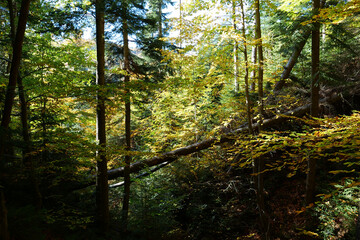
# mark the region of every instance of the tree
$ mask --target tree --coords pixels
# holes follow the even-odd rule
[[[1,122],[0,137],[0,181],[2,181],[2,175],[4,159],[4,154],[6,143],[7,137],[7,133],[9,126],[11,118],[11,114],[15,95],[15,91],[21,59],[23,42],[24,40],[25,32],[29,10],[31,0],[23,0],[21,4],[20,14],[16,34],[14,41],[13,48],[12,60],[8,85],[5,99],[5,103]],[[7,240],[9,236],[7,226],[7,214],[5,204],[5,198],[3,194],[3,190],[1,188],[1,215],[2,219],[0,229],[1,229],[1,233],[0,237],[4,240]]]
[[[130,186],[131,182],[130,177],[130,171],[131,157],[129,153],[131,150],[131,108],[130,89],[129,85],[130,79],[130,54],[128,36],[128,25],[127,18],[123,16],[122,21],[122,30],[124,49],[124,66],[125,74],[124,78],[125,90],[124,94],[125,102],[125,135],[126,147],[125,149],[129,152],[125,156],[124,179],[124,192],[123,205],[122,222],[123,226],[122,227],[124,232],[126,233],[128,229],[128,216],[130,197]],[[128,8],[127,3],[123,2],[123,13],[127,16]]]
[[[18,92],[20,102],[21,112],[22,134],[23,139],[24,143],[24,147],[22,152],[23,154],[23,162],[27,169],[29,173],[29,179],[32,184],[34,190],[34,194],[37,208],[40,209],[42,205],[42,196],[40,191],[39,186],[38,180],[36,176],[34,166],[33,159],[31,155],[32,148],[31,144],[28,120],[28,113],[25,95],[24,88],[20,74],[17,76]],[[12,42],[13,48],[15,48],[15,41],[16,33],[15,22],[14,5],[12,0],[8,0],[8,4],[10,24],[10,38]],[[12,55],[9,55],[9,59],[12,60]]]
[[[104,21],[105,4],[103,0],[96,0],[95,4],[96,6],[96,35],[97,57],[97,84],[99,88],[97,96],[97,135],[98,144],[99,148],[97,152],[97,179],[96,192],[97,214],[96,218],[103,233],[107,232],[109,225],[109,214],[108,183],[107,167],[106,146],[106,131],[105,108],[105,96],[104,92],[105,80],[105,54]]]
[[[258,54],[258,94],[259,124],[260,128],[263,123],[264,109],[264,104],[263,81],[263,72],[264,62],[262,42],[261,33],[260,8],[260,0],[255,0],[255,13],[256,27],[255,32],[256,36],[255,37]],[[265,165],[264,160],[261,156],[259,159],[255,159],[254,167],[255,169],[255,173],[257,177],[257,181],[254,182],[257,183],[257,201],[259,209],[260,215],[261,226],[264,234],[263,239],[268,239],[268,224],[269,224],[266,213],[264,199],[264,180],[263,173]]]
[[[246,32],[245,25],[245,16],[244,5],[243,0],[240,1],[242,20],[242,36],[244,43],[244,48],[243,53],[244,51],[245,71],[244,81],[245,83],[245,93],[246,103],[247,111],[246,109],[247,115],[247,120],[248,124],[249,132],[252,136],[253,132],[252,124],[251,107],[249,91],[250,88],[249,83],[249,64],[247,50]]]
[[[5,148],[6,134],[10,123],[12,110],[15,94],[15,90],[21,61],[22,49],[25,33],[30,4],[31,0],[23,0],[21,4],[20,14],[18,22],[18,25],[14,42],[13,47],[12,61],[10,73],[9,80],[6,93],[5,101],[1,123],[0,152],[0,163],[2,166],[4,159],[3,161],[3,156]]]
[[[239,55],[238,57],[239,48],[237,39],[235,39],[234,42],[234,88],[235,92],[239,92]],[[236,11],[236,2],[234,1],[232,1],[232,11],[233,25],[234,31],[236,34],[237,30]],[[245,76],[247,74],[249,74],[246,71]],[[247,69],[247,65],[245,70],[248,71]],[[246,49],[246,44],[244,44],[245,46]],[[245,21],[244,18],[243,21]],[[247,61],[246,59],[245,61]],[[244,51],[245,53],[245,50]]]
[[[319,73],[320,51],[320,23],[316,19],[313,25],[312,36],[312,70],[311,93],[311,115],[314,117],[319,117],[319,91],[320,87],[319,78]],[[308,170],[306,184],[306,196],[305,200],[306,204],[311,204],[314,200],[315,191],[316,175],[316,159],[311,157],[308,160]],[[314,17],[319,13],[320,5],[320,0],[313,0],[312,4]]]
[[[319,116],[319,92],[320,86],[319,79],[320,73],[319,73],[320,51],[320,21],[315,19],[315,21],[313,25],[312,36],[312,52],[311,50],[312,58],[312,70],[311,93],[311,104],[312,102],[311,114],[314,118]],[[320,0],[313,0],[313,13],[315,17],[319,12],[320,6]]]

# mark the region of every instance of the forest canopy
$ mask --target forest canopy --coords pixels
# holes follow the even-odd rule
[[[359,187],[360,155],[360,0],[314,0],[310,1],[268,0],[182,0],[178,1],[162,0],[6,0],[0,4],[0,240],[45,239],[263,239],[360,239]]]

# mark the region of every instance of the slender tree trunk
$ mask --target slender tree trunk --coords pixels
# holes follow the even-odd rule
[[[257,61],[257,48],[258,47],[254,46],[252,48],[252,55],[251,60],[253,68],[250,75],[250,79],[251,83],[250,87],[250,91],[254,92],[255,91],[256,81],[256,66],[255,68]]]
[[[105,103],[105,95],[104,91],[105,81],[105,50],[104,27],[104,19],[105,5],[104,0],[96,0],[96,34],[97,56],[97,84],[99,88],[97,96],[97,137],[99,148],[97,152],[97,163],[96,194],[97,214],[96,219],[102,232],[107,233],[109,226],[109,215],[108,184],[107,166],[106,147],[106,136]]]
[[[41,154],[43,163],[46,163],[48,159],[48,146],[47,148],[48,143],[47,126],[46,114],[47,108],[47,99],[45,95],[42,100],[42,111],[41,118],[42,136],[42,149],[43,147]],[[44,85],[44,82],[43,83]]]
[[[129,86],[130,78],[130,52],[128,42],[128,26],[127,21],[125,18],[123,21],[123,31],[124,53],[124,67],[126,71],[125,80],[125,126],[126,148],[127,151],[131,151],[131,115],[130,90]],[[123,229],[125,233],[127,232],[128,220],[129,205],[130,197],[130,186],[131,182],[130,177],[130,172],[131,156],[127,153],[125,157],[124,178],[124,189],[123,210],[123,214],[122,218],[123,222]]]
[[[258,88],[259,106],[260,124],[262,123],[264,114],[264,102],[263,97],[264,99],[263,86],[263,66],[264,62],[263,53],[262,39],[261,32],[260,9],[260,5],[259,0],[255,0],[255,8],[256,28],[256,43],[258,55]]]
[[[312,105],[311,110],[311,115],[315,117],[319,117],[319,86],[320,88],[319,79],[319,73],[320,51],[320,24],[317,20],[313,25],[312,38],[312,73],[311,94],[311,101]],[[313,9],[314,15],[318,14],[320,6],[320,0],[313,0]]]
[[[310,109],[312,117],[319,117],[319,74],[320,52],[320,24],[317,20],[314,24],[312,34],[312,72],[311,95],[311,109]],[[309,155],[308,165],[308,169],[306,185],[306,196],[305,201],[307,205],[313,202],[315,193],[316,169],[316,160]],[[320,6],[320,0],[313,0],[313,14],[316,15],[318,14]]]
[[[234,51],[233,49],[234,55],[234,88],[235,92],[239,92],[239,54],[238,56],[239,49],[239,45],[237,40],[235,37],[234,44]],[[235,33],[237,32],[236,9],[236,1],[234,0],[232,2],[232,12],[233,24],[233,28]]]
[[[259,114],[260,118],[259,123],[259,129],[262,128],[264,112],[264,102],[263,97],[264,99],[263,88],[263,66],[264,62],[263,53],[261,33],[260,8],[260,4],[259,0],[255,0],[255,9],[256,29],[255,34],[256,32],[256,40],[258,52],[258,86],[259,108]],[[268,239],[268,225],[269,225],[264,203],[264,182],[263,173],[265,165],[264,163],[264,159],[260,157],[255,165],[257,165],[257,202],[260,214],[260,219],[262,230],[264,235],[261,237],[264,239]]]
[[[159,16],[157,17],[159,17],[158,22],[159,20],[158,31],[158,37],[161,38],[163,37],[162,22],[162,6],[163,2],[162,0],[158,0],[158,12]]]
[[[245,84],[245,94],[246,100],[247,114],[247,118],[249,130],[249,132],[252,136],[253,134],[252,122],[251,109],[250,99],[249,90],[249,78],[248,80],[249,72],[249,66],[247,50],[247,45],[245,27],[245,14],[243,0],[240,0],[241,7],[242,21],[242,35],[244,43],[244,50],[245,70],[245,74],[244,78]],[[233,0],[233,4],[234,4],[234,0]]]

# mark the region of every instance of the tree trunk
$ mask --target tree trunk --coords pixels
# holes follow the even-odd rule
[[[258,82],[259,112],[260,117],[259,122],[259,129],[262,128],[264,112],[264,102],[263,97],[264,99],[263,88],[263,69],[264,61],[262,43],[261,32],[260,9],[260,1],[256,0],[255,3],[256,33],[256,37],[258,53]],[[264,196],[264,184],[263,173],[265,164],[263,158],[259,158],[258,163],[253,165],[258,166],[257,172],[257,187],[256,185],[257,191],[257,204],[259,209],[260,215],[260,221],[263,234],[262,239],[268,239],[267,234],[268,236],[268,224],[269,224],[266,212],[265,213]]]
[[[105,5],[104,0],[96,0],[96,34],[97,56],[97,84],[99,87],[97,95],[97,139],[99,146],[97,153],[97,164],[96,187],[96,196],[97,212],[96,219],[102,232],[107,233],[109,226],[109,215],[108,184],[107,166],[106,149],[106,131],[105,108],[105,95],[104,91],[105,81],[105,57],[104,22],[104,17]]]
[[[42,205],[42,195],[40,191],[39,186],[38,180],[35,173],[35,167],[34,169],[33,159],[30,154],[31,152],[31,144],[29,131],[28,120],[28,114],[26,101],[25,96],[24,89],[21,76],[18,76],[17,81],[21,112],[22,134],[24,143],[23,154],[23,161],[26,168],[29,172],[29,179],[34,189],[35,204],[39,210]],[[15,26],[15,16],[14,11],[15,13],[14,5],[12,0],[8,0],[8,4],[10,24],[10,36],[13,48],[14,48],[15,44],[16,29]],[[9,58],[11,61],[12,56],[10,53]]]
[[[129,86],[130,78],[130,62],[129,60],[130,54],[128,42],[128,26],[127,21],[125,18],[123,21],[123,30],[124,52],[124,67],[126,71],[125,80],[125,127],[126,149],[127,151],[131,151],[131,119],[130,90]],[[123,209],[122,216],[123,226],[123,230],[126,234],[127,231],[129,206],[130,196],[130,186],[131,182],[130,177],[130,170],[131,156],[127,154],[125,157],[124,178],[124,188]]]
[[[247,115],[247,119],[249,131],[250,134],[253,135],[252,121],[251,110],[250,98],[249,91],[249,78],[248,80],[249,72],[249,66],[247,50],[247,45],[245,29],[245,16],[243,0],[240,0],[241,7],[242,21],[242,35],[244,43],[244,50],[245,70],[245,74],[244,78],[245,84],[245,95],[246,99]],[[234,0],[233,0],[233,4],[234,4]]]
[[[158,21],[159,19],[158,32],[158,37],[161,38],[163,37],[162,22],[162,5],[163,1],[162,0],[158,0],[158,12],[159,16],[157,17],[159,17]]]
[[[263,97],[264,99],[263,86],[263,68],[264,62],[263,51],[262,42],[261,31],[260,10],[260,5],[259,0],[255,0],[255,8],[256,28],[256,32],[255,30],[256,35],[255,37],[258,55],[258,92],[259,104],[260,126],[262,121],[264,114],[264,102]]]
[[[252,48],[252,55],[251,59],[252,65],[253,66],[252,69],[250,76],[251,85],[250,87],[250,91],[254,92],[255,91],[256,81],[256,66],[255,68],[257,61],[257,48],[258,47],[254,46]]]
[[[312,117],[319,117],[319,73],[320,51],[320,24],[317,20],[314,24],[312,34],[312,71],[311,94],[311,109],[310,109]],[[308,170],[306,184],[306,194],[305,201],[307,205],[313,203],[315,194],[316,176],[316,160],[311,157],[308,161]],[[320,6],[320,0],[313,0],[313,14],[316,15],[318,14]]]
[[[313,25],[312,36],[312,72],[311,93],[311,101],[312,105],[311,110],[311,114],[314,118],[319,116],[319,90],[320,86],[319,81],[319,73],[320,51],[320,24],[317,20]],[[314,15],[317,15],[319,11],[320,5],[320,0],[313,0],[313,9]]]
[[[0,176],[2,176],[4,159],[5,145],[7,138],[7,134],[11,118],[11,114],[15,95],[15,90],[21,61],[22,49],[29,10],[31,0],[23,0],[21,4],[20,14],[15,38],[13,46],[13,57],[11,65],[9,80],[5,100],[0,130]],[[1,216],[2,220],[0,221],[1,237],[5,240],[9,238],[7,222],[7,215],[5,203],[5,196],[1,190]]]
[[[239,55],[238,57],[239,48],[237,39],[235,37],[234,42],[234,51],[233,49],[234,55],[234,88],[235,92],[239,92]],[[234,0],[232,2],[232,12],[233,28],[235,33],[237,32],[236,17],[236,1]]]
[[[0,166],[3,162],[3,156],[5,149],[5,143],[7,138],[6,136],[9,126],[11,118],[11,114],[15,95],[15,90],[21,61],[22,49],[25,33],[30,4],[31,0],[23,0],[21,4],[20,14],[14,43],[13,48],[13,52],[12,57],[13,55],[10,72],[9,81],[7,88],[5,100],[4,105],[3,114],[1,122],[0,150]]]

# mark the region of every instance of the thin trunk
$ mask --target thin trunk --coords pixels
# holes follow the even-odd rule
[[[125,80],[125,126],[126,148],[127,151],[131,151],[131,121],[130,90],[129,86],[130,78],[130,54],[128,42],[128,27],[127,20],[123,20],[123,31],[124,53],[124,67],[126,71]],[[125,157],[124,178],[124,187],[123,210],[123,214],[122,218],[123,222],[123,228],[124,232],[127,232],[128,220],[129,205],[130,197],[130,183],[131,185],[130,176],[130,169],[131,157],[128,153]]]
[[[42,162],[47,162],[48,156],[48,151],[47,147],[48,143],[47,135],[46,116],[46,110],[47,98],[45,97],[41,100],[43,101],[42,104],[43,104],[42,109],[41,119],[42,135],[42,148],[43,148],[41,153],[42,157]]]
[[[256,42],[258,50],[258,86],[259,108],[259,117],[260,115],[259,124],[259,129],[262,128],[264,112],[264,102],[263,97],[264,99],[263,88],[263,66],[264,62],[263,53],[261,33],[260,8],[260,4],[259,0],[255,0],[255,7],[256,29]],[[258,176],[257,181],[257,202],[259,210],[260,216],[260,221],[263,233],[262,239],[268,239],[267,234],[268,236],[268,228],[269,224],[266,212],[265,213],[264,196],[264,184],[263,173],[265,164],[264,163],[264,158],[260,157],[257,164],[257,176]]]
[[[251,60],[253,67],[253,68],[250,75],[251,86],[250,87],[250,91],[254,92],[255,91],[256,81],[256,66],[255,68],[257,61],[257,48],[258,47],[254,46],[252,48],[252,55]]]
[[[250,99],[249,90],[249,78],[248,80],[249,72],[249,66],[247,50],[247,45],[245,27],[245,16],[243,0],[240,0],[241,7],[242,21],[242,35],[244,43],[244,50],[245,70],[245,74],[244,78],[245,84],[245,94],[246,100],[247,114],[247,118],[249,130],[249,132],[252,136],[253,134],[252,122],[251,109]],[[233,0],[233,5],[235,1]]]
[[[97,96],[97,140],[99,145],[99,149],[97,152],[97,163],[96,194],[97,214],[96,219],[102,232],[107,233],[109,226],[109,204],[108,193],[109,189],[108,184],[107,165],[106,150],[106,131],[105,108],[105,98],[104,94],[105,78],[105,51],[104,28],[104,17],[105,5],[104,0],[96,0],[96,35],[97,57],[97,84],[99,88]]]
[[[319,85],[320,87],[319,80],[319,73],[320,51],[320,23],[316,21],[313,25],[312,38],[312,73],[311,94],[311,104],[312,102],[311,114],[314,118],[319,116]],[[320,0],[313,0],[313,10],[314,14],[318,14],[320,6]]]
[[[313,26],[312,37],[312,72],[311,95],[311,107],[310,112],[313,117],[319,117],[319,73],[320,51],[320,23],[316,21]],[[306,185],[306,194],[305,201],[307,205],[313,202],[315,193],[316,169],[316,160],[309,155],[308,165],[308,169]],[[313,0],[313,13],[314,15],[318,14],[320,6],[320,0]]]
[[[179,32],[180,42],[180,50],[182,47],[182,0],[179,0],[179,12],[180,28]],[[180,66],[180,70],[181,72],[181,68]]]
[[[233,49],[234,55],[234,88],[235,92],[239,92],[239,55],[238,57],[239,48],[237,39],[235,37],[234,44],[234,51]],[[232,3],[232,12],[233,24],[233,28],[235,33],[237,32],[236,17],[236,1],[233,0]]]
[[[262,39],[261,35],[261,31],[260,10],[260,5],[259,0],[255,0],[255,5],[256,31],[256,36],[255,36],[258,55],[258,88],[259,108],[259,114],[260,118],[259,121],[261,126],[261,122],[262,124],[264,113],[264,102],[263,97],[264,99],[263,88],[263,66],[264,62],[263,53]]]
[[[158,37],[161,38],[162,38],[163,34],[162,29],[162,5],[163,1],[161,0],[159,0],[158,5],[159,22],[158,29]]]

